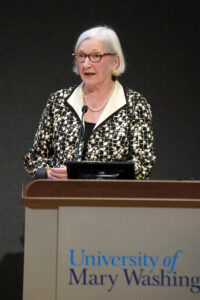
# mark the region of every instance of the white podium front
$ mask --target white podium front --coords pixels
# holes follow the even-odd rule
[[[200,294],[200,240],[198,236],[200,225],[200,181],[113,181],[73,180],[61,181],[39,180],[28,184],[24,184],[22,198],[26,208],[24,272],[24,289],[23,300],[44,300],[117,299],[151,299],[155,300],[176,299],[197,299]]]

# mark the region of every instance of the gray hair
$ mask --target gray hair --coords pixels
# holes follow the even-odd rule
[[[115,31],[107,26],[96,26],[81,33],[76,43],[75,48],[75,54],[81,42],[86,39],[94,38],[101,41],[105,42],[107,46],[109,51],[118,55],[120,63],[118,69],[113,72],[113,75],[117,77],[124,73],[125,69],[125,61],[123,53],[119,39]],[[79,73],[76,63],[74,63],[73,70],[76,74],[80,74]]]

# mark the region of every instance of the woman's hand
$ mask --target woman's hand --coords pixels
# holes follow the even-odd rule
[[[59,168],[52,168],[48,170],[47,171],[47,178],[50,179],[56,179],[54,180],[62,179],[66,179],[68,178],[67,174],[67,170],[66,166],[62,166]]]

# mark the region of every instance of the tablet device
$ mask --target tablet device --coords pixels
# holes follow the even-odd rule
[[[66,163],[68,175],[69,180],[70,179],[93,179],[104,180],[109,179],[113,180],[122,179],[135,179],[134,166],[133,162],[102,162],[96,161],[98,162],[86,161],[69,161]]]

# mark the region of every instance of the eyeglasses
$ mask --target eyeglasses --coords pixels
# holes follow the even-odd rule
[[[87,57],[88,57],[91,62],[96,63],[100,62],[103,56],[111,55],[112,56],[117,54],[109,53],[91,53],[87,55],[88,54],[82,53],[73,53],[72,55],[75,61],[79,62],[80,63],[86,62],[85,61]]]

